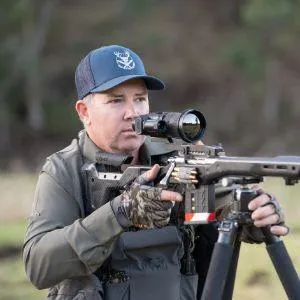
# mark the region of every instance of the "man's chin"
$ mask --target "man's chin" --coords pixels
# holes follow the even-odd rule
[[[138,137],[133,138],[129,138],[121,144],[119,148],[122,152],[127,153],[131,153],[138,150],[144,142],[145,138],[140,136],[137,138]]]

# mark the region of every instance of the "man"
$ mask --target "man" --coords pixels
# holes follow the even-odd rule
[[[198,273],[185,273],[183,258],[190,258],[187,252],[195,241],[176,225],[176,218],[172,217],[175,209],[182,200],[182,195],[174,191],[158,189],[151,184],[160,170],[158,165],[168,154],[162,144],[151,142],[143,136],[136,135],[131,126],[133,118],[149,112],[148,90],[161,90],[165,85],[158,79],[146,74],[143,63],[137,54],[131,50],[117,45],[112,45],[93,50],[78,65],[75,76],[78,99],[75,108],[85,128],[70,146],[50,156],[44,165],[37,184],[34,203],[24,244],[24,259],[27,274],[34,285],[39,289],[50,288],[48,299],[196,299]],[[130,185],[123,187],[123,191],[114,190],[99,181],[97,177],[98,172],[119,172],[124,163],[152,165],[151,169],[140,176]],[[258,227],[278,224],[284,221],[275,199],[270,204],[270,197],[262,192],[258,197],[251,201],[249,205],[254,223]],[[199,278],[204,276],[207,270],[201,271],[202,262],[207,265],[209,261],[210,251],[201,253],[201,249],[212,247],[216,233],[215,229],[210,228],[205,234],[204,230],[196,247],[203,256],[196,259],[198,266]],[[271,231],[277,235],[286,235],[288,231],[286,226],[271,226]]]

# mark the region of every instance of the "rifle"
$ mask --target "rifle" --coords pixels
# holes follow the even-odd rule
[[[184,194],[184,224],[203,224],[215,221],[217,206],[215,192],[216,184],[218,183],[229,187],[234,184],[243,186],[249,183],[258,183],[263,181],[265,177],[282,177],[287,185],[297,184],[300,177],[300,156],[253,157],[232,157],[226,156],[224,151],[220,146],[190,145],[170,145],[168,148],[173,151],[178,151],[178,155],[168,158],[166,165],[162,166],[156,185],[163,188],[178,190]],[[151,168],[148,166],[134,166],[128,165],[124,172],[120,173],[114,173],[98,172],[98,179],[107,183],[111,186],[120,189],[127,185],[144,172]],[[249,203],[240,203],[244,208]],[[228,179],[227,184],[224,179]]]
[[[193,145],[204,135],[206,127],[206,120],[201,112],[190,108],[182,113],[168,112],[153,113],[137,117],[133,122],[133,128],[138,134],[149,135],[154,139],[161,138],[168,140],[164,147],[171,153],[176,153],[161,164],[161,170],[155,182],[156,186],[180,191],[184,196],[184,213],[182,222],[187,225],[192,224],[203,224],[215,221],[216,211],[220,206],[215,197],[216,187],[222,185],[231,189],[251,183],[258,183],[263,181],[265,177],[282,177],[287,185],[292,185],[298,182],[300,175],[300,156],[253,157],[234,157],[226,156],[224,149],[220,146]],[[111,188],[120,190],[127,186],[137,177],[151,168],[147,166],[142,166],[124,165],[122,173],[96,172],[98,179]],[[239,204],[246,209],[248,203],[244,201]]]
[[[203,136],[206,125],[206,121],[203,115],[198,110],[187,110],[182,113],[166,112],[149,114],[135,118],[133,128],[138,134],[149,135],[156,138],[166,138],[169,142],[166,146],[174,155],[168,158],[166,162],[161,166],[161,171],[155,184],[163,188],[178,190],[184,195],[184,211],[182,223],[188,225],[203,224],[216,221],[216,210],[220,205],[216,198],[216,186],[222,185],[226,188],[233,190],[233,199],[229,216],[219,224],[219,237],[215,246],[203,293],[201,299],[231,299],[232,295],[239,252],[242,227],[251,225],[251,219],[247,204],[257,196],[256,191],[248,187],[248,184],[262,182],[265,177],[282,177],[287,185],[297,184],[300,177],[300,156],[252,157],[234,157],[226,156],[224,150],[221,146],[193,145]],[[262,228],[268,252],[289,299],[300,299],[300,282],[295,269],[283,243],[279,238],[271,234],[268,228]],[[149,170],[150,166],[129,166],[121,173],[97,172],[97,179],[116,189],[122,189],[145,171]],[[186,143],[178,143],[177,137]]]

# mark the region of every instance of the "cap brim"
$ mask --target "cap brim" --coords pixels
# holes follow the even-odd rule
[[[146,86],[148,90],[161,90],[165,88],[165,84],[160,80],[157,78],[152,76],[142,75],[128,75],[126,76],[122,76],[118,77],[106,82],[95,88],[90,91],[90,93],[101,92],[105,91],[114,87],[122,83],[132,79],[143,79],[145,82]]]

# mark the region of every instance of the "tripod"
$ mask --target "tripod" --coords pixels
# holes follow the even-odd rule
[[[244,226],[253,226],[248,208],[248,203],[257,196],[256,191],[245,185],[235,190],[233,205],[233,212],[220,224],[218,240],[214,248],[210,265],[202,294],[201,300],[227,300],[232,299],[235,279],[241,243],[240,237]],[[285,291],[289,299],[296,300],[300,300],[300,281],[292,262],[283,242],[276,236],[271,233],[268,227],[261,228],[268,253],[270,257]],[[246,183],[253,183],[251,181]]]

